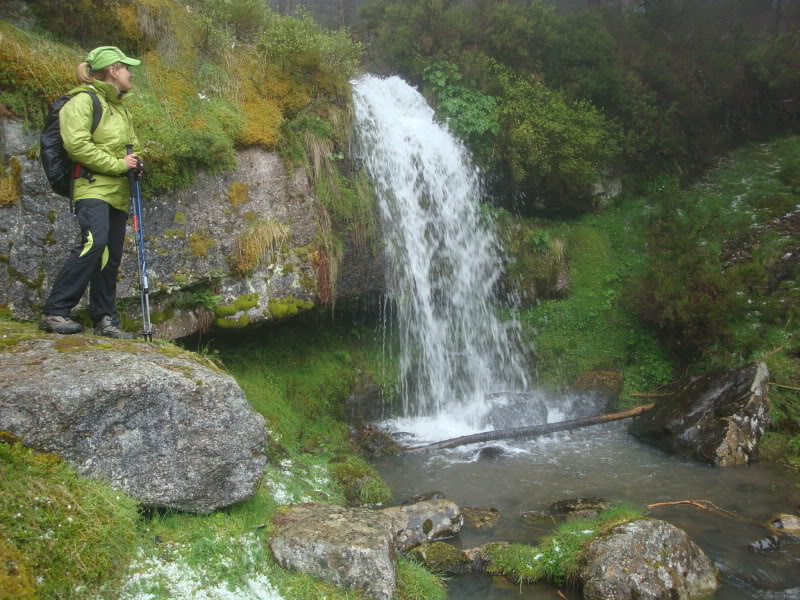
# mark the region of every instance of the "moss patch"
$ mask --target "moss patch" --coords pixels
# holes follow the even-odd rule
[[[470,562],[463,551],[443,542],[432,542],[423,544],[411,550],[410,555],[413,558],[425,564],[431,571],[441,573],[446,572],[460,565],[467,566]]]
[[[216,243],[211,236],[209,232],[205,230],[201,230],[193,233],[189,236],[188,243],[189,248],[193,256],[198,257],[205,257],[210,249],[216,246]]]
[[[249,192],[250,188],[249,185],[239,182],[232,182],[228,189],[227,198],[230,203],[235,206],[240,206],[250,201],[250,196]]]
[[[237,319],[221,318],[217,318],[215,322],[217,326],[224,329],[228,329],[241,328],[246,327],[249,323],[249,317],[246,315],[242,315]]]
[[[99,340],[80,335],[73,335],[60,337],[54,342],[54,346],[59,353],[66,353],[113,349],[115,344],[100,342]]]
[[[313,301],[297,299],[293,297],[288,297],[284,298],[272,298],[268,303],[268,308],[274,319],[278,319],[287,318],[298,314],[298,313],[312,309],[314,305]]]
[[[235,315],[237,312],[249,310],[258,306],[259,296],[257,293],[243,295],[237,298],[232,304],[216,306],[214,310],[217,317],[226,317]]]
[[[7,542],[0,541],[0,600],[33,600],[37,597],[35,585],[33,578],[22,554],[16,547]]]
[[[490,563],[487,572],[491,574],[502,575],[516,582],[527,583],[543,579],[549,580],[560,584],[566,581],[575,581],[579,562],[582,552],[589,542],[625,522],[643,518],[641,512],[631,507],[622,505],[610,508],[599,515],[596,519],[571,521],[561,525],[554,534],[545,538],[535,547],[522,544],[498,545],[486,548],[486,553]]]

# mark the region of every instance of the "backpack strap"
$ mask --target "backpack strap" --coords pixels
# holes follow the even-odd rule
[[[102,119],[103,111],[102,105],[96,93],[92,91],[85,90],[77,93],[87,93],[92,98],[93,108],[92,124],[91,125],[90,133],[93,134],[97,128],[101,119]]]

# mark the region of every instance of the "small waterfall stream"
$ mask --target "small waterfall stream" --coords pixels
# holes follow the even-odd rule
[[[496,285],[502,273],[501,250],[490,219],[481,209],[481,178],[464,146],[436,121],[433,111],[421,95],[401,79],[366,76],[354,83],[354,97],[361,155],[375,185],[382,214],[389,272],[387,276],[389,293],[395,307],[400,339],[401,391],[405,417],[420,422],[460,422],[468,429],[480,427],[487,393],[527,391],[529,384],[517,340],[518,328],[514,321],[501,321],[496,315]]]
[[[599,413],[604,408],[577,396],[548,397],[531,389],[515,321],[497,318],[496,285],[502,274],[502,253],[491,222],[481,211],[481,178],[464,147],[439,124],[422,96],[400,79],[365,76],[353,84],[361,156],[377,189],[385,236],[389,298],[383,314],[390,312],[399,337],[404,416],[387,422],[393,430],[411,433],[420,442],[439,440],[482,430],[563,419],[588,413]],[[426,455],[388,457],[376,465],[399,499],[438,489],[462,506],[495,506],[503,515],[498,525],[488,530],[465,528],[453,543],[467,548],[498,539],[531,543],[547,534],[553,524],[529,525],[519,515],[524,510],[544,510],[552,500],[597,495],[641,505],[684,498],[703,498],[760,522],[783,508],[792,482],[777,465],[716,469],[639,444],[625,433],[625,424],[616,423],[514,443],[500,443],[501,459],[483,459],[474,445]],[[652,513],[681,527],[708,552],[724,577],[716,600],[800,599],[800,545],[791,545],[770,556],[747,552],[746,544],[764,535],[759,526],[676,506]],[[555,587],[546,583],[505,587],[480,576],[465,576],[447,582],[451,600],[549,600],[557,597]],[[570,600],[582,597],[579,590],[563,589]],[[492,412],[505,416],[510,422],[493,422]]]

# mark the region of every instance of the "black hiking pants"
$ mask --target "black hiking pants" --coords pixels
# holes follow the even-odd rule
[[[105,315],[117,318],[115,305],[117,274],[122,256],[128,213],[114,208],[105,201],[97,199],[80,199],[75,206],[81,233],[81,241],[71,251],[56,279],[43,311],[45,315],[69,316],[72,309],[81,299],[86,289],[90,285],[89,312],[95,324]]]

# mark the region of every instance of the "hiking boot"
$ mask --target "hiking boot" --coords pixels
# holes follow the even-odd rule
[[[43,315],[39,325],[40,329],[48,332],[67,335],[80,333],[84,328],[79,323],[72,320],[71,318],[59,315]]]
[[[94,331],[95,335],[119,339],[135,339],[136,335],[123,331],[119,326],[119,322],[110,316],[106,315],[99,321],[95,324]]]

